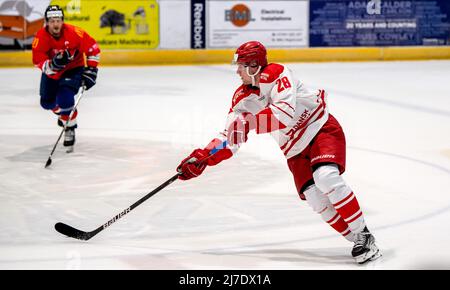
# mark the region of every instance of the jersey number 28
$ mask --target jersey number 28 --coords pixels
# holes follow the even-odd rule
[[[282,78],[277,80],[276,82],[278,87],[278,93],[279,93],[286,89],[291,87],[291,85],[287,77],[282,77]]]

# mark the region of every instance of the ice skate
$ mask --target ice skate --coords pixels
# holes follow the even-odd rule
[[[361,232],[355,235],[355,242],[354,246],[352,250],[352,255],[355,259],[358,264],[363,264],[369,261],[373,261],[377,259],[382,255],[381,252],[375,244],[375,239],[373,235],[369,231],[366,226]]]

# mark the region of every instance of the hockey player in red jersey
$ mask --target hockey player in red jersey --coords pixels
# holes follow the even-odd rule
[[[281,64],[267,62],[266,49],[260,42],[251,41],[241,45],[236,51],[234,61],[237,65],[237,73],[241,78],[243,83],[235,92],[224,130],[205,147],[196,149],[180,163],[177,169],[180,173],[179,179],[186,180],[199,176],[207,166],[213,166],[231,157],[246,140],[248,133],[253,129],[258,134],[270,133],[278,143],[286,158],[294,179],[300,198],[308,203],[316,213],[335,230],[348,240],[354,243],[352,254],[357,263],[361,264],[376,259],[381,256],[373,235],[369,232],[355,194],[340,175],[345,171],[345,162],[346,146],[344,133],[339,123],[328,111],[326,99],[326,92],[322,90],[312,91],[305,87],[303,83],[296,79],[289,69]],[[226,147],[211,155],[211,150],[221,145],[226,143]]]
[[[65,122],[69,121],[65,131],[64,146],[72,147],[75,142],[75,128],[77,128],[77,113],[76,109],[70,120],[68,120],[75,103],[74,97],[83,82],[87,90],[96,84],[100,50],[95,40],[80,28],[64,23],[64,17],[63,10],[57,5],[49,5],[45,12],[45,27],[39,30],[36,35],[32,44],[32,60],[35,66],[42,70],[40,86],[40,104],[45,110],[50,110],[58,116],[58,125],[62,127]],[[86,65],[84,56],[86,54]]]

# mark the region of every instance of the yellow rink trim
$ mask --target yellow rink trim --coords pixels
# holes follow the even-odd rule
[[[346,61],[419,60],[442,59],[450,59],[450,46],[431,47],[416,47],[368,47],[334,48],[311,48],[289,49],[268,49],[269,62],[301,62]],[[100,61],[101,65],[119,66],[120,65],[167,65],[190,64],[230,64],[233,57],[234,49],[226,49],[216,50],[212,49],[210,50],[108,50],[102,51]],[[32,67],[31,55],[31,51],[5,51],[0,53],[0,67]]]

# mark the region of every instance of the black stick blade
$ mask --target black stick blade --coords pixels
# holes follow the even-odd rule
[[[55,224],[55,230],[64,235],[81,240],[89,240],[92,236],[87,232],[82,231],[74,228],[66,224],[59,222]]]
[[[51,158],[48,158],[47,163],[46,161],[45,168],[46,168],[51,165],[52,161]]]

